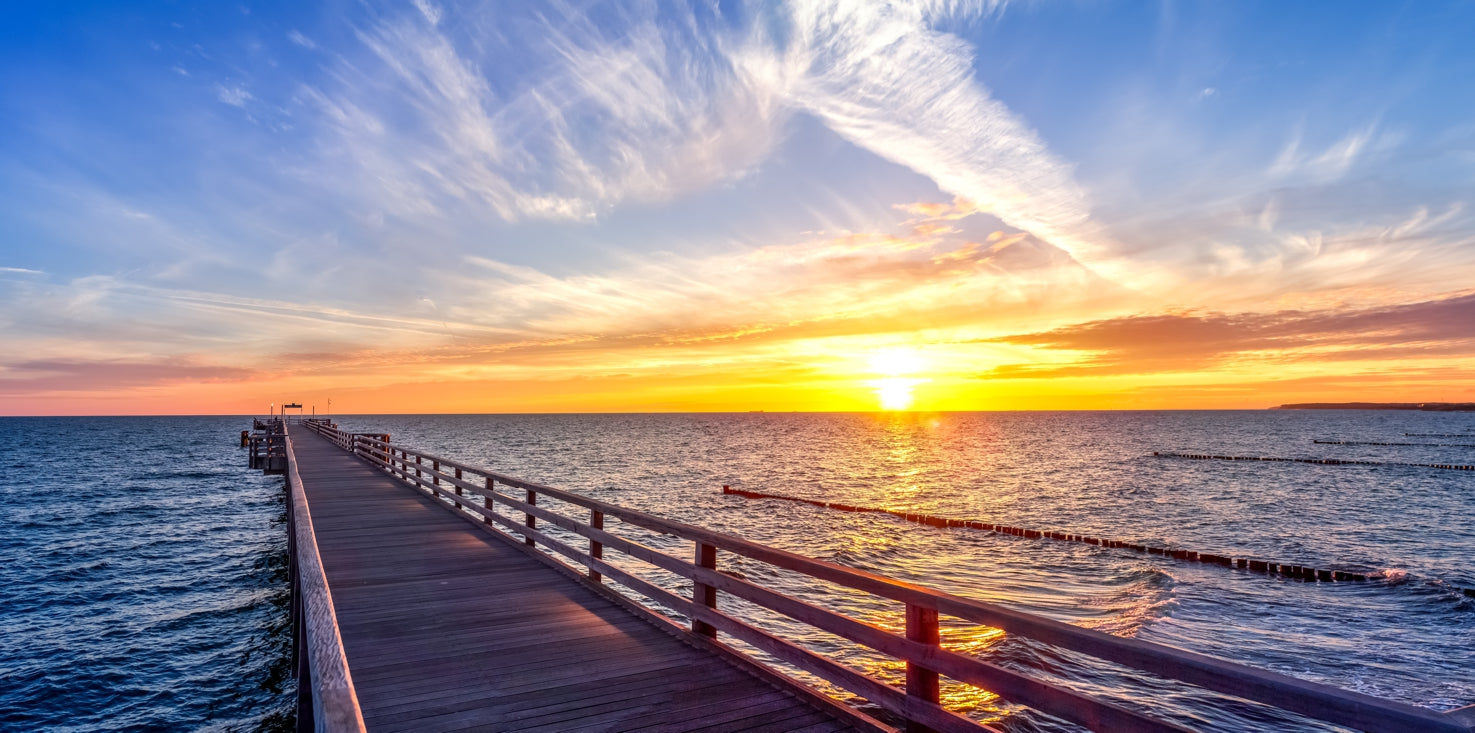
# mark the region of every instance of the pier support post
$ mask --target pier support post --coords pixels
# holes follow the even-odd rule
[[[591,508],[590,521],[591,528],[602,530],[604,527],[604,512]],[[591,539],[589,543],[589,553],[592,558],[597,559],[602,559],[603,555],[603,544]],[[602,574],[591,567],[588,572],[588,576],[590,580],[596,583],[602,583]]]
[[[716,547],[702,542],[695,542],[694,562],[697,566],[715,571],[717,566]],[[715,609],[717,605],[716,588],[699,582],[694,582],[693,591],[693,602],[698,605]],[[717,635],[716,628],[706,623],[693,619],[691,624],[693,633],[715,639]]]
[[[530,513],[525,513],[525,526],[531,529],[535,529],[537,525],[537,518]],[[528,489],[526,493],[526,503],[530,505],[536,505],[537,494],[534,490]],[[535,539],[531,536],[526,536],[524,540],[525,544],[531,546],[535,546]]]
[[[907,603],[906,610],[906,635],[909,640],[933,646],[940,646],[940,634],[937,611]],[[934,704],[940,704],[940,680],[937,672],[925,668],[908,659],[906,671],[906,695]],[[906,728],[907,733],[932,733],[932,729],[919,723],[908,721]]]

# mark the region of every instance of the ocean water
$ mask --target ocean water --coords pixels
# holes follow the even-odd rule
[[[1153,451],[1475,464],[1475,448],[1317,445],[1315,439],[1390,442],[1475,443],[1475,415],[1402,412],[1258,412],[343,416],[343,429],[392,433],[394,442],[794,551],[1112,633],[1146,639],[1440,711],[1475,703],[1475,601],[1458,590],[1475,584],[1475,473],[1408,467],[1201,461],[1154,457]],[[0,544],[8,561],[0,566],[0,728],[77,730],[281,728],[291,702],[286,660],[281,479],[247,471],[235,440],[245,418],[0,419]],[[953,623],[943,630],[946,645],[1201,730],[1319,730],[1309,721],[976,627]],[[1378,574],[1368,583],[1307,583],[1121,550],[906,523],[892,517],[722,495],[722,486]],[[901,627],[899,607],[724,555],[725,568],[882,626]],[[901,665],[724,597],[725,608],[891,682],[903,677]],[[1012,730],[1074,730],[1068,724],[954,684],[943,691],[949,706]],[[690,546],[629,531],[676,555]],[[1473,434],[1470,440],[1405,437],[1404,432]],[[680,591],[679,581],[642,569],[650,579]]]
[[[293,686],[290,679],[283,480],[247,471],[238,436],[250,421],[237,417],[0,418],[0,648],[0,731],[290,730]]]

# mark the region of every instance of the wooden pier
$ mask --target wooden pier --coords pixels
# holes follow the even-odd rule
[[[941,675],[1096,730],[1173,731],[1179,726],[948,649],[939,639],[939,616],[991,627],[1172,679],[1358,730],[1472,733],[1471,710],[1440,713],[1304,681],[1165,646],[1117,637],[827,563],[392,444],[387,435],[342,433],[322,419],[264,425],[267,435],[279,430],[289,488],[293,607],[299,689],[299,730],[830,731],[852,730],[977,731],[984,727],[939,705]],[[891,632],[720,571],[719,553],[735,555],[893,601],[906,629]],[[724,598],[740,598],[906,663],[904,690],[766,631],[724,609]],[[800,669],[864,700],[884,721],[823,695],[785,670]],[[689,559],[662,552],[620,533],[623,525],[688,541]],[[685,581],[679,594],[631,570],[639,563]]]

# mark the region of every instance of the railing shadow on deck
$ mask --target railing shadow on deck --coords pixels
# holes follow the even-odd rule
[[[978,731],[987,727],[943,707],[939,700],[939,675],[991,692],[1005,699],[1098,731],[1178,731],[1182,727],[944,648],[939,641],[939,615],[986,626],[1169,679],[1353,729],[1397,733],[1473,733],[1468,711],[1443,713],[1315,683],[1155,643],[1119,637],[831,563],[601,501],[390,443],[386,434],[343,432],[320,420],[306,420],[304,426],[463,514],[475,515],[497,535],[567,558],[569,562],[547,561],[564,568],[582,568],[582,580],[609,595],[626,596],[627,605],[698,643],[734,654],[776,676],[784,674],[734,647],[716,641],[722,633],[885,709],[908,722],[908,731]],[[905,634],[897,634],[719,570],[719,550],[905,605]],[[905,691],[718,610],[718,592],[726,593],[798,622],[878,652],[906,664]],[[692,583],[692,598],[683,598],[606,561],[606,549],[674,574]],[[678,558],[610,531],[605,524],[610,517],[644,530],[693,542],[693,558]],[[686,624],[656,611],[603,582],[606,578],[687,618]],[[573,518],[538,505],[540,495],[588,510],[587,518]],[[576,548],[538,528],[541,521],[587,540],[587,548]],[[521,515],[521,521],[495,511],[499,505]],[[498,491],[499,486],[523,491],[520,499]]]

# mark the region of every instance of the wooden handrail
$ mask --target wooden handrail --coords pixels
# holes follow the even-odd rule
[[[310,686],[312,722],[316,731],[329,733],[365,731],[365,726],[343,648],[331,593],[321,562],[311,515],[289,435],[284,432],[287,463],[287,479],[291,496],[293,557],[303,636],[297,653],[306,655],[309,680],[299,679],[299,684]]]
[[[1363,730],[1471,733],[1475,728],[1458,717],[1311,682],[1151,642],[1123,638],[819,560],[509,476],[488,469],[391,444],[380,434],[352,434],[315,424],[308,427],[403,480],[482,518],[484,523],[584,566],[592,583],[608,578],[688,617],[691,633],[711,637],[725,632],[922,725],[939,730],[956,730],[964,719],[940,707],[935,700],[935,675],[941,674],[1094,729],[1181,730],[1175,726],[948,650],[933,641],[938,614],[959,618],[1147,672],[1318,719]],[[904,604],[910,634],[898,635],[716,570],[718,549]],[[716,609],[719,590],[905,662],[908,667],[908,694],[768,634]],[[607,548],[692,581],[693,598],[680,598],[607,563],[602,556]],[[694,542],[697,554],[690,560],[674,557],[613,533],[604,524],[610,516],[633,526]],[[580,551],[538,530],[538,519],[589,540],[590,552]],[[560,514],[536,502],[539,494],[590,510],[589,523]],[[525,490],[526,502],[495,491],[495,483]],[[495,503],[525,515],[521,524],[492,510]],[[466,493],[483,497],[484,506],[466,501]]]

